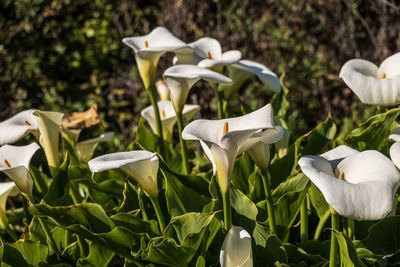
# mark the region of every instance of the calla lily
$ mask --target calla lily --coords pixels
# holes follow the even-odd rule
[[[398,171],[391,160],[378,151],[371,150],[360,152],[344,145],[336,148],[325,153],[320,156],[305,156],[300,159],[299,164],[304,174],[319,188],[328,204],[339,214],[343,216],[360,220],[378,220],[388,215],[392,210],[394,206],[394,195],[399,185],[400,180],[400,176]]]
[[[135,56],[139,71],[146,89],[148,89],[154,82],[158,60],[166,52],[174,52],[180,54],[188,54],[192,53],[192,48],[182,41],[177,38],[169,31],[163,27],[156,27],[153,31],[146,35],[137,37],[129,37],[122,40],[124,43],[134,50]]]
[[[57,176],[59,164],[59,150],[58,152],[59,142],[60,127],[64,114],[57,112],[44,111],[34,110],[32,114],[36,117],[40,133],[40,137],[39,139],[41,146],[42,146],[46,156],[50,171],[53,177]]]
[[[120,168],[126,172],[134,178],[149,197],[156,198],[158,194],[157,177],[159,162],[157,155],[151,152],[143,150],[137,150],[139,151],[120,152],[104,155],[91,160],[88,163],[90,169],[92,173],[99,172],[106,170]]]
[[[368,61],[360,59],[356,59],[350,60],[343,65],[339,75],[349,87],[360,99],[364,104],[379,105],[394,105],[400,103],[400,53],[397,53],[385,59],[378,68],[376,65]]]
[[[161,79],[157,81],[155,85],[160,98],[160,100],[169,100],[169,89],[166,83]]]
[[[169,68],[165,71],[163,75],[164,79],[167,84],[170,91],[170,97],[173,104],[176,112],[182,111],[187,99],[190,89],[198,80],[202,79],[210,82],[221,83],[230,83],[233,81],[231,79],[216,72],[207,69],[192,65],[177,65]]]
[[[192,122],[185,127],[182,133],[183,139],[190,140],[199,140],[207,156],[210,160],[213,166],[214,174],[217,173],[219,184],[222,192],[226,192],[229,188],[231,176],[236,156],[252,146],[262,139],[264,129],[274,129],[272,109],[271,103],[260,109],[240,117],[218,120],[197,120]],[[252,136],[255,139],[251,140]]]
[[[223,243],[220,253],[220,263],[221,267],[241,266],[242,267],[253,267],[253,260],[251,242],[251,237],[247,231],[240,227],[233,226],[229,231]]]
[[[279,77],[265,66],[261,64],[254,61],[248,60],[241,60],[234,64],[227,65],[229,76],[233,81],[231,85],[222,84],[217,90],[223,91],[227,99],[231,98],[234,93],[240,88],[244,81],[253,76],[257,76],[261,81],[265,85],[269,91],[276,92],[280,92],[281,89]]]
[[[171,101],[165,100],[157,102],[157,104],[161,114],[161,119],[164,139],[170,142],[172,141],[173,128],[177,120],[175,111]],[[156,123],[154,114],[154,110],[152,106],[149,106],[142,110],[141,115],[149,124],[154,133],[156,133]],[[192,119],[196,113],[200,110],[200,105],[195,105],[185,104],[182,112],[184,119],[188,120]]]
[[[99,143],[103,142],[107,142],[111,141],[114,136],[114,132],[108,132],[103,134],[98,137],[90,139],[77,143],[76,148],[78,153],[85,162],[88,162],[92,157],[95,150]]]
[[[389,153],[390,151],[390,156],[393,162],[396,166],[396,167],[400,169],[400,127],[396,127],[398,128],[393,129],[392,133],[389,137],[389,139],[395,141],[395,142],[391,147]]]
[[[221,73],[223,66],[232,64],[240,60],[241,56],[241,52],[237,50],[232,50],[222,53],[222,49],[220,43],[216,39],[205,37],[194,42],[187,44],[193,48],[193,53],[189,55],[177,56],[177,60],[175,60],[175,63],[182,64],[192,64],[197,65],[204,68],[209,68]]]
[[[0,132],[0,145],[11,144],[19,140],[26,134],[29,132],[38,132],[38,125],[35,117],[32,113],[32,110],[25,110],[2,122],[0,122],[0,128],[2,129]]]
[[[8,220],[6,214],[6,208],[7,198],[10,196],[15,196],[19,194],[20,192],[16,186],[14,182],[4,182],[0,183],[0,228],[5,230],[8,226]]]
[[[14,182],[20,191],[24,193],[30,197],[32,196],[32,191],[33,181],[29,172],[29,167],[31,159],[35,152],[41,147],[36,143],[32,143],[29,145],[23,146],[19,146],[5,145],[0,148],[0,171],[1,171],[8,175],[10,179]]]

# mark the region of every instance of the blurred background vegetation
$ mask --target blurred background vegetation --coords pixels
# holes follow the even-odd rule
[[[279,75],[285,73],[285,85],[289,88],[290,116],[289,124],[291,131],[298,135],[309,130],[331,113],[337,124],[344,130],[350,130],[356,123],[374,113],[374,108],[359,103],[357,98],[338,77],[341,67],[347,60],[357,57],[369,60],[378,65],[386,57],[400,51],[400,3],[392,0],[363,1],[345,0],[274,1],[270,0],[251,1],[245,0],[222,1],[170,0],[163,1],[87,0],[5,0],[0,2],[0,41],[0,121],[18,112],[31,107],[65,112],[82,111],[97,102],[104,122],[102,126],[123,135],[125,144],[130,142],[134,136],[140,110],[150,104],[141,82],[132,51],[121,42],[122,37],[146,34],[159,25],[163,25],[185,42],[191,42],[204,36],[210,36],[219,40],[224,50],[239,49],[245,59],[255,60],[267,66]],[[271,96],[256,78],[246,83],[240,92],[240,99],[255,109],[268,102]],[[202,116],[216,117],[214,91],[206,84],[199,82],[193,90],[191,100],[199,103],[202,107]],[[168,54],[160,59],[159,76],[171,63],[172,55]]]

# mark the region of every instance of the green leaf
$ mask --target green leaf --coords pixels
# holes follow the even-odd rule
[[[316,264],[327,263],[328,261],[319,255],[313,255],[308,253],[301,248],[289,243],[285,243],[284,246],[285,249],[288,257],[288,261],[290,264],[290,266],[313,266]]]
[[[312,183],[309,184],[311,184],[308,190],[308,193],[312,204],[315,209],[318,216],[320,218],[324,217],[325,215],[329,210],[329,206],[324,197],[318,188]]]
[[[231,205],[234,210],[240,215],[242,215],[250,219],[251,220],[255,221],[257,216],[258,212],[256,205],[244,194],[239,190],[235,189],[232,185],[230,188],[230,193]]]
[[[136,191],[132,186],[128,179],[126,180],[124,184],[123,195],[123,199],[120,206],[116,208],[115,209],[116,212],[127,212],[135,210],[140,208],[139,205],[139,200],[138,195]]]
[[[336,238],[338,242],[340,255],[341,264],[344,266],[351,266],[362,267],[366,266],[359,258],[357,254],[356,249],[353,244],[351,240],[345,235],[338,231],[333,229],[331,229],[335,235]]]
[[[287,99],[287,98],[289,91],[287,87],[284,84],[283,80],[285,76],[285,73],[282,73],[280,80],[282,90],[278,93],[273,96],[271,100],[271,103],[273,108],[274,114],[279,116],[280,119],[285,120],[288,108],[289,108],[289,103]]]
[[[31,165],[29,168],[30,172],[32,178],[34,183],[34,187],[37,191],[40,196],[45,196],[48,190],[50,179],[46,174],[38,169],[34,166]]]
[[[109,266],[110,261],[112,260],[115,254],[115,253],[108,249],[95,243],[96,242],[91,242],[89,245],[89,254],[86,258],[80,259],[78,261],[78,266],[105,266],[103,267]]]
[[[0,250],[0,254],[2,265],[3,267],[3,263],[8,264],[11,266],[39,266],[39,262],[45,262],[47,258],[49,249],[47,246],[43,245],[39,242],[35,242],[28,240],[19,240],[14,243],[4,243]]]
[[[249,177],[254,171],[254,164],[250,157],[247,153],[242,153],[244,154],[237,159],[236,159],[232,175],[231,183],[237,188],[245,194],[247,195],[250,192],[248,180],[243,178]]]

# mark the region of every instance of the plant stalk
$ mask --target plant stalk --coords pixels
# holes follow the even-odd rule
[[[319,220],[319,222],[315,231],[314,238],[314,240],[318,240],[320,236],[324,226],[326,222],[329,218],[331,214],[330,215],[330,211],[327,211]]]
[[[347,228],[348,236],[350,239],[351,240],[355,240],[355,228],[354,219],[352,218],[346,218],[347,220]]]
[[[267,169],[261,169],[261,170],[263,177],[263,184],[266,197],[267,206],[268,216],[269,227],[272,233],[277,234],[276,223],[274,209],[272,197],[270,181],[269,182],[269,177]]]
[[[309,240],[308,239],[309,234],[308,229],[308,219],[307,202],[307,198],[304,198],[300,208],[300,222],[301,220],[300,227],[300,237],[301,243],[304,243]]]
[[[338,252],[338,243],[333,230],[331,233],[331,237],[330,254],[329,267],[334,267],[338,266],[338,261],[339,257]],[[339,216],[336,211],[334,211],[331,207],[331,227],[334,231],[335,230],[339,231]]]
[[[163,232],[165,228],[165,222],[159,203],[157,197],[150,197],[150,199],[152,203],[158,220],[161,232]]]
[[[177,111],[179,112],[176,112],[177,121],[179,133],[180,144],[181,148],[182,160],[182,166],[183,172],[186,176],[189,172],[189,164],[187,154],[187,148],[185,140],[182,137],[182,133],[184,126],[183,122],[183,118],[182,111]]]
[[[157,133],[158,137],[159,137],[160,152],[164,157],[164,143],[162,127],[161,119],[159,109],[157,104],[156,95],[156,89],[153,83],[149,88],[146,89],[149,95],[152,106],[153,106],[156,123]]]
[[[225,231],[229,231],[232,226],[232,216],[231,211],[230,192],[230,188],[228,188],[226,192],[222,192],[221,190],[223,203],[224,221],[224,227]]]
[[[225,117],[224,114],[224,110],[223,106],[224,106],[223,96],[223,92],[217,91],[218,110],[218,119],[223,119]]]

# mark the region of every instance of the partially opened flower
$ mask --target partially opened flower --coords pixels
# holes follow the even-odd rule
[[[59,166],[59,149],[58,151],[59,143],[59,139],[61,122],[64,115],[58,112],[44,111],[34,110],[32,114],[36,117],[39,129],[40,135],[39,141],[45,153],[51,174],[54,178],[57,175]]]
[[[32,196],[32,191],[33,181],[29,172],[29,168],[30,162],[32,157],[35,153],[40,147],[37,143],[32,143],[29,145],[23,146],[19,146],[5,145],[0,148],[0,171],[4,172],[16,185],[21,192],[24,193],[30,197]]]
[[[35,117],[32,113],[32,110],[25,110],[2,122],[0,122],[0,145],[9,144],[14,143],[22,138],[26,134],[30,132],[38,132],[38,125]]]
[[[400,103],[400,53],[396,53],[383,61],[379,67],[367,60],[357,59],[350,60],[343,65],[339,75],[349,87],[360,99],[364,104],[381,105],[394,105]]]
[[[261,81],[267,88],[267,90],[274,92],[280,92],[281,89],[279,77],[265,66],[261,64],[254,61],[248,60],[241,60],[234,64],[227,65],[229,76],[232,80],[232,84],[222,84],[217,90],[223,91],[227,99],[231,98],[232,96],[240,87],[247,79],[253,76],[257,76]]]
[[[20,192],[16,186],[14,182],[3,182],[1,183],[0,184],[0,229],[4,229],[8,228],[8,220],[6,214],[6,206],[7,200],[9,196],[15,196],[19,194]]]
[[[319,188],[328,204],[338,213],[343,216],[360,220],[378,220],[384,217],[390,213],[394,206],[394,195],[399,185],[400,180],[400,176],[398,171],[391,160],[378,151],[370,150],[359,152],[358,151],[343,145],[336,148],[325,153],[320,156],[304,156],[300,159],[299,164],[304,174]]]
[[[91,159],[95,150],[99,143],[103,142],[107,142],[111,141],[114,136],[114,132],[107,132],[95,138],[93,138],[79,142],[76,145],[77,152],[84,161],[87,162]]]
[[[174,52],[180,54],[188,54],[192,53],[192,48],[182,41],[180,40],[164,27],[156,27],[153,31],[146,35],[142,36],[124,38],[122,41],[127,45],[134,50],[137,65],[145,87],[147,90],[154,82],[157,65],[160,57],[167,52]]]
[[[231,267],[235,266],[248,267],[253,267],[253,260],[251,242],[251,237],[247,231],[240,227],[236,226],[232,226],[225,238],[220,253],[220,263],[221,267]]]
[[[134,178],[149,197],[156,198],[158,194],[157,177],[159,162],[157,155],[151,152],[143,150],[137,150],[139,151],[120,152],[104,155],[91,160],[88,163],[90,169],[92,173],[99,172],[106,170],[120,168],[126,172]]]
[[[169,100],[169,89],[166,83],[161,79],[157,81],[155,85],[160,98],[160,100]]]
[[[203,148],[205,153],[210,160],[213,166],[214,174],[217,173],[219,184],[222,192],[226,192],[229,188],[231,176],[235,161],[237,155],[253,145],[263,138],[264,129],[274,129],[272,109],[271,103],[260,109],[240,117],[218,120],[197,120],[192,122],[183,129],[182,137],[187,140],[199,140]],[[248,141],[252,137],[256,139]],[[269,134],[267,131],[265,135]]]
[[[172,141],[173,128],[177,120],[175,111],[171,101],[165,100],[157,102],[157,104],[160,111],[164,139],[170,142]],[[156,133],[156,123],[154,114],[154,110],[152,106],[149,106],[142,110],[141,114],[143,117],[149,124],[154,133]],[[182,113],[184,118],[187,120],[191,120],[194,116],[200,109],[200,105],[195,105],[185,104]]]
[[[167,84],[170,91],[170,97],[175,109],[177,112],[182,111],[187,99],[190,89],[195,83],[201,79],[211,82],[218,83],[230,83],[233,81],[231,79],[216,72],[207,69],[192,65],[177,65],[169,68],[165,71],[163,75],[164,79]]]

